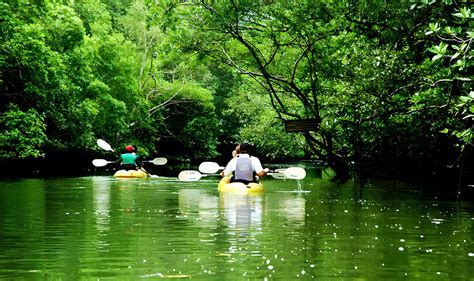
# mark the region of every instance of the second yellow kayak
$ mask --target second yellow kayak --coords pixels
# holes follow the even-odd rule
[[[141,170],[118,170],[113,176],[113,177],[120,178],[147,178],[148,176],[148,174]]]

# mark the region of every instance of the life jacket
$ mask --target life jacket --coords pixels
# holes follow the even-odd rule
[[[234,181],[245,182],[252,182],[254,179],[254,177],[251,158],[239,157],[238,156],[236,163],[236,168],[234,174]]]
[[[138,157],[137,155],[130,153],[123,153],[125,154],[121,154],[121,156],[120,156],[122,161],[121,164],[124,165],[134,165],[136,164],[136,160]]]

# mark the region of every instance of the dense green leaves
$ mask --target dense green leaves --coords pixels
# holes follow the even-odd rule
[[[4,132],[0,140],[2,157],[10,159],[42,156],[58,152],[83,151],[90,153],[96,150],[95,139],[104,138],[118,148],[128,144],[136,144],[144,155],[158,154],[196,161],[228,154],[237,142],[245,141],[254,144],[256,154],[267,159],[316,158],[326,161],[341,179],[347,179],[352,166],[362,176],[363,171],[389,173],[436,162],[425,169],[432,171],[454,163],[458,156],[452,148],[471,144],[474,111],[472,92],[472,8],[462,2],[446,1],[294,1],[108,1],[87,0],[74,2],[41,1],[37,2],[5,1],[0,2],[0,69],[0,107]],[[284,131],[283,120],[316,119],[319,126],[315,131],[288,134]]]
[[[217,133],[198,136],[192,132],[210,131],[209,127],[216,127],[216,120],[213,114],[212,92],[194,81],[207,73],[207,67],[197,62],[194,67],[189,64],[191,56],[181,57],[182,53],[171,54],[174,48],[172,40],[163,41],[163,35],[159,28],[148,23],[147,18],[153,16],[142,0],[124,5],[111,1],[102,3],[91,0],[72,3],[60,3],[45,0],[43,4],[29,4],[18,1],[2,2],[2,35],[0,63],[2,69],[0,83],[2,112],[7,112],[7,104],[13,104],[25,112],[36,112],[42,117],[41,122],[47,125],[41,130],[48,137],[38,134],[38,142],[42,145],[33,145],[29,156],[33,157],[60,151],[66,152],[74,150],[96,150],[95,140],[100,137],[108,140],[118,147],[132,143],[141,147],[141,154],[151,154],[160,153],[156,149],[161,137],[170,138],[177,142],[183,143],[182,148],[186,153],[175,151],[182,158],[216,154]],[[14,143],[10,140],[19,134],[8,133],[0,142],[5,151],[15,151]],[[169,130],[173,118],[168,119],[167,114],[190,117],[182,120],[182,126]],[[191,150],[196,144],[180,140],[184,138],[200,141],[202,151],[196,155]],[[2,156],[6,158],[27,157],[14,152]],[[169,82],[163,73],[177,73]],[[209,122],[197,121],[202,117],[204,121],[210,115]],[[187,106],[174,106],[183,103]],[[5,120],[12,118],[10,113]],[[172,56],[179,59],[171,61]]]
[[[5,159],[20,159],[42,157],[44,156],[43,149],[47,137],[45,133],[46,127],[43,116],[39,114],[34,109],[30,109],[26,112],[21,111],[17,106],[12,106],[0,116],[0,158]]]

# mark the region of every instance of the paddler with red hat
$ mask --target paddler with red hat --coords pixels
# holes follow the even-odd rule
[[[129,145],[125,147],[126,152],[125,152],[120,155],[118,163],[120,164],[120,169],[129,170],[137,170],[141,169],[141,163],[140,158],[136,153],[136,148],[133,146]]]

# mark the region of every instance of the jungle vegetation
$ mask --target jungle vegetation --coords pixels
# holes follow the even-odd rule
[[[336,174],[336,179],[382,176],[396,177],[458,174],[469,154],[472,143],[474,107],[472,46],[474,14],[469,1],[453,0],[347,0],[295,1],[245,0],[241,1],[115,0],[12,1],[2,0],[0,6],[0,157],[3,167],[45,160],[75,162],[84,165],[103,152],[94,144],[97,138],[105,139],[118,149],[133,142],[145,156],[165,156],[178,161],[199,161],[213,159],[228,159],[235,144],[244,141],[254,145],[255,154],[266,161],[316,159],[324,161]],[[311,119],[318,125],[313,131],[285,133],[284,121]]]

